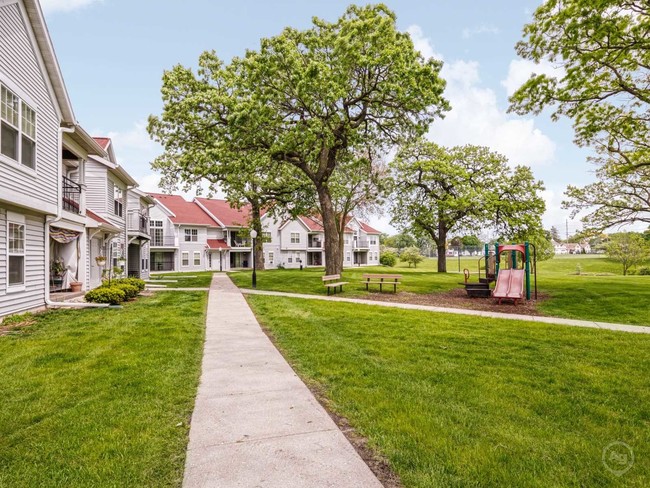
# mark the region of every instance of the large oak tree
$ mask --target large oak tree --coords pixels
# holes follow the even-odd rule
[[[205,53],[200,57],[198,76],[189,69],[179,66],[165,74],[162,89],[164,109],[160,117],[151,119],[151,133],[174,155],[186,150],[203,152],[214,160],[223,160],[224,154],[236,152],[264,152],[269,159],[287,166],[291,175],[309,182],[316,194],[325,234],[326,273],[338,274],[342,266],[340,223],[344,218],[336,213],[330,181],[335,180],[339,166],[344,163],[347,171],[355,171],[354,162],[361,159],[349,157],[357,148],[371,146],[380,151],[423,134],[432,120],[449,107],[442,97],[444,82],[439,75],[442,63],[433,59],[425,59],[415,50],[410,36],[397,30],[395,14],[381,4],[361,7],[351,5],[335,23],[314,18],[312,28],[304,30],[286,28],[280,35],[262,40],[258,50],[252,50],[225,66],[214,53]],[[363,163],[357,168],[357,174],[364,175]]]
[[[402,228],[411,228],[417,233],[429,235],[437,245],[438,272],[446,272],[446,243],[450,231],[463,232],[482,231],[489,227],[498,234],[507,238],[522,239],[541,234],[541,217],[545,209],[545,203],[539,193],[544,189],[542,183],[535,180],[530,169],[524,166],[510,167],[505,157],[484,147],[468,145],[448,149],[428,141],[420,140],[402,150],[391,164],[394,178],[393,202],[391,212],[394,224]]]

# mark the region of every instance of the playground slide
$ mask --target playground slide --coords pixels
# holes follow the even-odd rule
[[[494,291],[493,290],[492,296],[496,298],[507,298],[510,285],[510,278],[511,270],[507,269],[500,271],[498,275]]]
[[[524,286],[525,270],[521,269],[515,269],[511,271],[510,282],[506,298],[515,299],[522,299],[524,296]]]

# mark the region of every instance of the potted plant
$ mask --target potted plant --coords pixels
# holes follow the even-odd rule
[[[82,283],[83,282],[73,281],[70,283],[71,291],[74,293],[79,292],[81,291]]]
[[[105,265],[106,261],[106,257],[100,255],[95,258],[96,262],[98,266],[102,267]]]
[[[126,259],[123,257],[119,257],[117,260],[118,264],[120,265],[124,265],[126,263]]]
[[[58,258],[52,261],[50,266],[51,268],[51,277],[52,283],[57,284],[61,284],[63,275],[66,269],[63,262],[63,258]]]

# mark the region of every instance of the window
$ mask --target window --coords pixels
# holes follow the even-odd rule
[[[5,156],[31,169],[35,169],[36,164],[36,112],[4,85],[0,85],[0,153]]]
[[[271,237],[271,232],[262,232],[262,242],[271,242],[272,238]]]
[[[376,239],[377,238],[371,237],[369,243],[370,241],[370,245],[376,245]]]
[[[289,255],[287,261],[289,262],[287,263],[292,263],[293,261],[293,259],[291,255]]]
[[[163,227],[163,221],[161,220],[151,220],[150,222],[150,226],[152,227],[161,228]]]
[[[272,266],[274,259],[274,254],[273,252],[269,252],[268,255],[268,261]]]
[[[181,265],[184,266],[189,266],[189,252],[182,252],[182,261]]]
[[[123,216],[123,190],[115,185],[114,187],[114,214],[121,217]]]
[[[201,253],[199,252],[194,252],[194,256],[193,261],[195,266],[200,266],[201,264]]]
[[[347,245],[349,244],[349,239],[346,237],[344,240],[344,244]]]
[[[118,267],[118,260],[122,259],[124,255],[123,252],[123,244],[119,238],[111,241],[111,247],[112,267]]]
[[[292,232],[290,236],[290,241],[292,244],[296,244],[300,243],[300,234],[298,233],[294,233]]]
[[[198,240],[198,229],[185,229],[184,232],[185,238],[185,242],[197,242]]]
[[[141,269],[144,270],[148,270],[149,268],[149,259],[147,258],[142,258]]]
[[[25,225],[21,223],[15,223],[9,222],[8,227],[8,286],[24,285],[25,251]]]
[[[349,250],[346,254],[346,261],[348,261],[349,263],[350,259],[350,253]]]

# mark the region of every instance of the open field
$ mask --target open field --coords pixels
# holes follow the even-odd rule
[[[622,276],[621,266],[602,256],[588,255],[559,256],[551,260],[538,263],[538,288],[544,299],[537,304],[538,311],[545,315],[579,319],[640,325],[650,325],[650,276]],[[379,267],[345,268],[342,279],[351,283],[345,286],[342,296],[363,297],[368,295],[361,283],[363,273],[395,273],[404,275],[399,291],[420,294],[433,294],[447,292],[460,287],[464,277],[457,272],[457,260],[449,257],[448,268],[452,272],[441,274],[436,272],[436,259],[427,259],[415,269],[401,262],[393,268]],[[323,273],[323,268],[310,268],[302,270],[273,270],[258,272],[257,289],[316,294],[326,294],[320,278]],[[470,281],[478,280],[477,259],[464,257],[461,261],[461,269],[468,268],[471,273]],[[251,284],[251,272],[237,272],[229,275],[238,286],[249,288]],[[513,305],[503,304],[504,310],[511,310]],[[577,276],[576,271],[579,264],[582,273]]]
[[[644,487],[650,485],[650,362],[650,336],[522,322],[379,308],[368,306],[263,296],[247,297],[258,318],[303,379],[325,395],[329,408],[347,419],[391,465],[407,487],[456,486],[633,486]],[[603,462],[603,451],[614,441],[623,441],[631,447],[636,458],[631,469],[620,477],[609,472]]]
[[[213,273],[212,271],[199,271],[195,272],[181,272],[158,274],[152,274],[150,281],[154,284],[156,284],[156,280],[176,280],[176,283],[158,283],[169,288],[208,288],[210,285]]]
[[[123,309],[99,309],[52,311],[29,319],[28,325],[0,337],[0,368],[4,371],[0,401],[0,487],[93,486],[179,486],[182,478],[191,414],[199,378],[207,292],[175,292],[155,294],[124,305]]]

